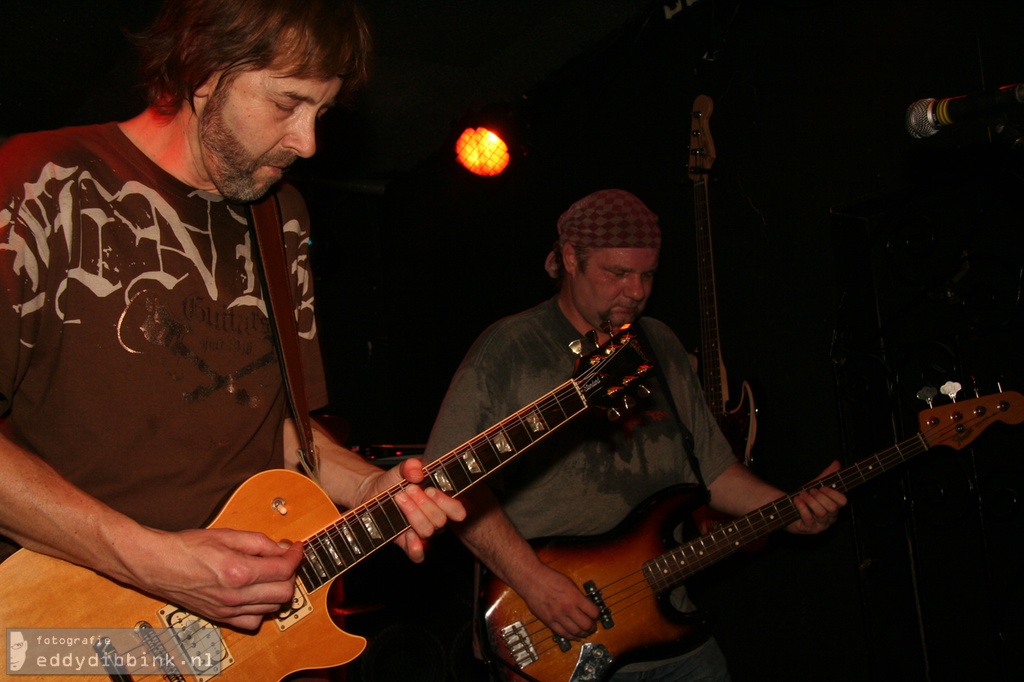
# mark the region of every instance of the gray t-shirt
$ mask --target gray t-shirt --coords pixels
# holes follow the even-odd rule
[[[681,428],[668,404],[668,393],[653,375],[646,381],[655,391],[622,420],[610,421],[599,409],[585,413],[528,450],[487,481],[503,503],[505,511],[524,537],[595,535],[613,529],[637,505],[651,495],[673,484],[696,481],[686,459]],[[562,384],[572,376],[576,357],[568,345],[581,337],[552,298],[539,306],[496,322],[477,339],[455,374],[433,428],[425,454],[427,461],[436,459]],[[692,433],[704,481],[709,484],[736,460],[703,400],[701,389],[683,345],[666,325],[652,318],[641,321],[649,347],[667,380],[679,415]]]

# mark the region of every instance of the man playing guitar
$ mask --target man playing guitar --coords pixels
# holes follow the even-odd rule
[[[298,438],[288,408],[248,224],[248,205],[272,192],[279,200],[310,408],[322,407],[327,395],[317,343],[307,248],[308,215],[296,190],[279,182],[290,163],[315,153],[315,121],[365,81],[370,40],[362,12],[348,1],[308,0],[269,3],[173,0],[137,40],[150,107],[129,121],[14,136],[0,150],[0,455],[0,539],[81,566],[234,628],[251,631],[293,599],[296,570],[303,558],[302,543],[231,528],[201,528],[236,486],[264,469],[298,468]],[[335,504],[352,507],[406,479],[410,484],[393,498],[411,527],[400,539],[412,560],[423,559],[423,538],[464,513],[462,505],[434,488],[421,490],[422,468],[414,459],[391,471],[380,470],[317,431],[320,482]]]
[[[616,188],[596,192],[574,203],[558,220],[558,240],[546,263],[549,274],[561,282],[557,295],[539,306],[493,324],[474,344],[454,376],[425,451],[428,460],[453,447],[527,397],[559,382],[570,370],[582,337],[601,344],[614,330],[628,323],[641,330],[661,377],[650,399],[622,421],[610,423],[602,416],[577,421],[552,436],[527,459],[510,468],[489,488],[479,486],[463,499],[469,513],[467,522],[453,525],[462,540],[489,570],[523,597],[531,612],[558,637],[575,640],[594,632],[602,611],[582,587],[541,561],[527,540],[547,536],[589,536],[610,530],[644,499],[671,484],[699,480],[688,464],[684,444],[689,432],[715,509],[736,517],[784,494],[738,462],[706,406],[684,347],[665,324],[640,316],[649,297],[659,261],[661,235],[657,217],[634,195]],[[716,672],[699,679],[728,679],[724,658],[712,639],[692,653],[663,660],[636,662],[615,672],[617,681],[656,667],[661,679],[694,679],[699,670]],[[817,533],[831,526],[847,498],[839,492],[812,488],[795,500],[801,517],[787,528],[794,533]],[[689,608],[683,589],[672,596],[674,606]]]

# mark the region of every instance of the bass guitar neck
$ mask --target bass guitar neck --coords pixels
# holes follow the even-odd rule
[[[748,466],[752,463],[757,427],[757,413],[750,383],[743,382],[739,399],[734,407],[729,407],[729,385],[721,350],[713,249],[712,244],[708,177],[715,158],[715,148],[710,132],[709,121],[713,108],[713,101],[706,95],[699,95],[694,102],[691,117],[691,136],[689,176],[693,184],[695,213],[701,341],[700,375],[706,401],[738,459]]]

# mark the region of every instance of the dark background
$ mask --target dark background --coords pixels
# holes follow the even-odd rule
[[[717,152],[709,182],[722,350],[734,393],[740,380],[751,381],[760,413],[754,467],[766,479],[792,490],[837,458],[847,464],[911,436],[917,428],[918,389],[953,379],[984,394],[1024,387],[1020,285],[1024,251],[1021,212],[1021,151],[982,122],[959,125],[926,140],[912,139],[903,126],[907,106],[918,99],[975,93],[1024,80],[1024,4],[1010,0],[852,3],[825,0],[653,2],[618,0],[366,0],[380,52],[375,78],[350,111],[334,112],[325,123],[320,153],[293,175],[310,203],[323,343],[339,430],[353,448],[393,454],[384,444],[423,444],[451,375],[469,344],[489,322],[537,303],[552,291],[542,267],[558,215],[577,198],[605,186],[630,189],[660,215],[664,236],[662,264],[649,312],[671,324],[689,348],[699,347],[692,188],[687,173],[691,105],[701,92],[715,100],[709,126]],[[702,605],[713,609],[735,680],[1020,679],[1024,671],[1024,550],[1022,430],[997,425],[963,451],[937,449],[857,491],[839,525],[821,538],[775,537],[768,547],[716,567],[692,586]],[[132,90],[132,57],[120,30],[143,26],[155,10],[151,1],[6,3],[0,54],[0,134],[129,117],[142,106]],[[469,578],[467,557],[449,537],[438,542],[426,567],[413,567],[398,556],[373,559],[346,576],[346,592],[374,608],[348,623],[371,638],[371,647],[348,671],[355,679],[473,679],[479,671],[468,658]],[[505,175],[476,179],[455,166],[451,146],[464,125],[488,120],[507,127],[515,155]]]

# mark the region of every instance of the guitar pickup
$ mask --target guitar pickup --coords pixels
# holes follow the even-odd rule
[[[587,581],[584,585],[585,592],[590,600],[597,605],[600,611],[599,619],[604,628],[607,629],[614,627],[614,621],[611,615],[611,611],[604,602],[602,593],[597,587],[594,581]]]

